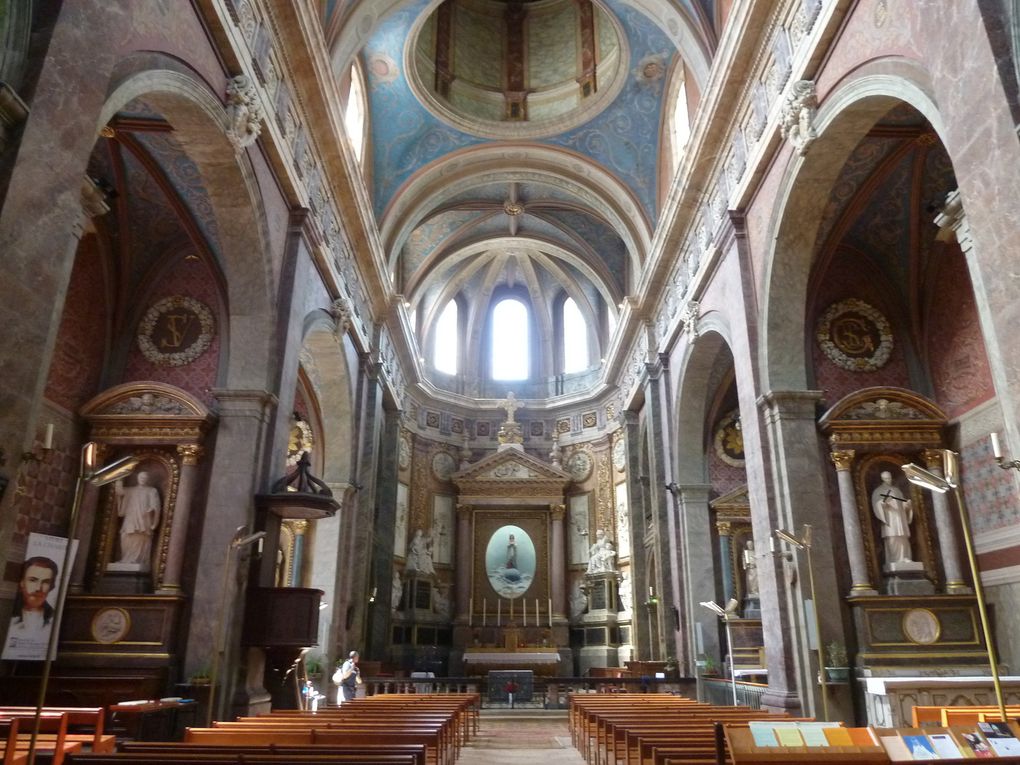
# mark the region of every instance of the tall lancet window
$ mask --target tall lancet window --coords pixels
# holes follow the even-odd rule
[[[459,344],[458,329],[458,308],[456,300],[450,299],[437,321],[434,336],[434,346],[433,363],[435,368],[439,371],[453,375],[458,373],[457,360]]]
[[[492,311],[491,359],[492,379],[497,380],[526,380],[529,376],[529,320],[528,309],[521,301],[514,299],[506,299],[499,302]]]
[[[587,327],[585,320],[575,301],[568,297],[562,304],[563,350],[563,372],[568,373],[584,371],[589,367],[589,353]]]
[[[359,163],[362,161],[364,155],[366,126],[366,109],[364,84],[360,70],[357,65],[352,65],[350,72],[350,86],[344,116],[344,125],[353,150]]]

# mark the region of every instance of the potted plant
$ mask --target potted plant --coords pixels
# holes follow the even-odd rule
[[[665,672],[667,680],[676,681],[679,677],[679,672],[677,658],[671,655],[666,657],[665,664]]]
[[[703,660],[699,661],[698,663],[701,668],[701,672],[702,676],[719,676],[719,671],[718,666],[714,659],[710,656],[706,656]]]
[[[322,657],[318,655],[307,655],[304,657],[305,671],[305,675],[310,679],[321,679],[323,670],[322,663]]]
[[[201,667],[192,673],[189,679],[189,684],[193,686],[206,686],[210,685],[211,679],[209,670],[205,667]]]
[[[844,644],[838,641],[832,641],[825,646],[825,672],[827,681],[833,683],[845,683],[849,682],[849,673],[848,658],[846,648]]]

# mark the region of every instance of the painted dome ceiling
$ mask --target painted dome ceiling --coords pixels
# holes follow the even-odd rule
[[[672,85],[680,76],[701,86],[707,77],[713,40],[709,17],[700,3],[684,0],[669,6],[637,0],[350,0],[336,11],[343,19],[332,42],[333,60],[341,77],[356,59],[365,74],[369,141],[365,177],[391,279],[409,311],[427,377],[431,327],[447,302],[457,298],[468,319],[463,336],[476,344],[492,301],[509,290],[526,297],[538,328],[552,328],[557,301],[572,296],[593,332],[593,365],[608,343],[607,328],[615,322],[618,307],[638,281],[653,237],[660,201],[669,180],[661,178],[660,149]],[[537,375],[549,377],[557,370],[543,369]]]

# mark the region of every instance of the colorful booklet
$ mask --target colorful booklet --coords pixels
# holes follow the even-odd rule
[[[913,760],[930,760],[941,759],[926,736],[922,735],[904,735],[903,740]]]
[[[979,732],[974,728],[967,728],[962,729],[951,728],[951,732],[958,744],[965,758],[993,758],[994,754],[988,744]]]
[[[902,761],[909,761],[913,759],[910,751],[900,736],[897,735],[881,736],[881,743],[885,750],[891,761],[895,762]]]
[[[850,729],[838,727],[824,729],[824,734],[828,741],[830,746],[853,746],[854,744],[850,733]]]
[[[979,722],[978,727],[994,753],[999,756],[1014,755],[1020,755],[1020,743],[1010,725],[1004,722]]]
[[[776,727],[774,730],[780,746],[789,747],[800,747],[805,745],[802,736],[796,727]]]
[[[755,747],[775,747],[779,746],[772,723],[753,721],[749,723],[749,728],[753,738]]]

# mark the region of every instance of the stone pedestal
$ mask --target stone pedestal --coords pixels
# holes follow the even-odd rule
[[[886,595],[924,595],[935,594],[934,586],[925,574],[924,566],[921,562],[911,561],[905,561],[885,565],[883,569],[885,580]]]

